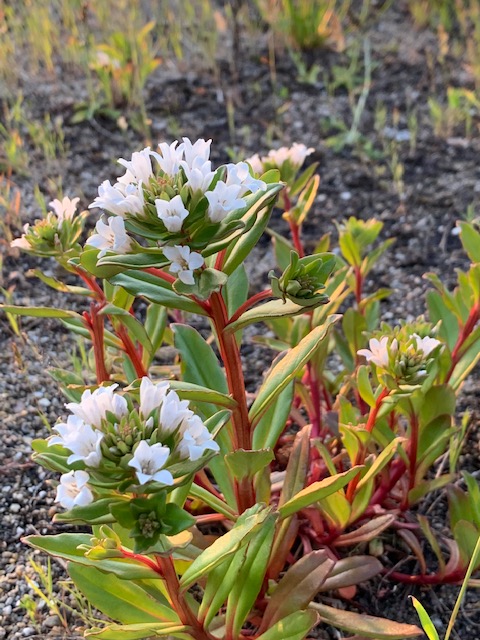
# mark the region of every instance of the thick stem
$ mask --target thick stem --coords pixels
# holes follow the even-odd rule
[[[383,401],[389,394],[389,389],[383,388],[376,401],[375,405],[371,408],[365,427],[368,432],[371,433],[375,425],[376,420]],[[350,482],[347,489],[346,496],[349,501],[352,502],[354,497],[356,488],[360,480],[360,476],[358,473]],[[355,460],[355,465],[360,465],[364,463],[366,453],[365,448],[366,447],[358,445],[360,447]]]
[[[203,628],[188,605],[180,589],[179,581],[173,561],[171,556],[164,557],[157,555],[156,559],[162,576],[164,577],[169,598],[172,608],[177,614],[183,624],[191,627],[191,633],[195,640],[212,640],[212,636]]]
[[[246,399],[245,384],[240,354],[234,333],[224,331],[228,321],[226,306],[221,294],[214,292],[210,298],[211,318],[215,328],[219,348],[225,369],[228,388],[231,395],[238,403],[232,412],[233,442],[234,450],[240,449],[251,450],[252,444],[252,435]],[[237,482],[235,489],[239,514],[257,502],[251,478],[246,478]]]
[[[116,329],[116,333],[122,342],[126,353],[134,366],[137,376],[140,378],[148,376],[148,372],[144,366],[140,355],[129,335],[127,329],[122,325]]]
[[[97,385],[109,380],[109,374],[106,367],[104,348],[104,317],[98,313],[101,307],[99,307],[98,303],[92,301],[90,308],[90,313],[84,312],[83,316],[87,327],[90,333],[93,346],[96,371]]]

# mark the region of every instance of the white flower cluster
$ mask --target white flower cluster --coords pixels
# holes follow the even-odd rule
[[[280,169],[284,163],[288,162],[298,170],[303,164],[307,156],[314,152],[314,148],[307,148],[303,143],[295,143],[290,147],[281,147],[278,149],[270,150],[266,156],[260,157],[258,153],[248,158],[246,162],[250,165],[255,173],[260,174],[268,168],[272,168],[276,167]]]
[[[40,230],[42,226],[48,234],[47,227],[51,227],[56,233],[60,232],[64,222],[73,220],[77,210],[77,206],[79,201],[78,197],[71,199],[65,196],[61,201],[57,199],[50,202],[49,205],[54,211],[49,213],[44,221],[37,221],[38,226],[36,224],[32,229],[30,224],[26,223],[23,228],[23,233],[21,237],[13,240],[10,244],[11,247],[15,247],[27,251],[34,249],[28,237],[30,231],[35,238],[35,226]]]
[[[198,461],[207,450],[217,452],[219,448],[200,418],[190,410],[188,401],[180,399],[175,391],[170,389],[167,381],[155,383],[145,376],[141,381],[139,408],[131,410],[126,398],[115,391],[117,385],[98,388],[94,391],[85,390],[79,403],[69,403],[65,406],[72,412],[66,422],[57,424],[54,428],[58,435],[49,437],[49,446],[60,445],[72,453],[67,459],[67,464],[82,462],[85,467],[101,471],[104,454],[102,447],[108,446],[108,437],[112,430],[121,437],[120,425],[130,422],[142,425],[142,433],[129,452],[125,468],[134,470],[135,477],[131,483],[143,485],[152,480],[170,487],[175,480],[167,467],[174,461]],[[56,498],[61,505],[69,509],[77,505],[86,505],[93,501],[92,485],[88,471],[80,470],[62,475]],[[153,443],[149,435],[154,429],[156,434]]]
[[[107,180],[100,185],[97,196],[89,208],[101,208],[114,215],[105,222],[101,220],[96,224],[96,233],[87,240],[87,244],[100,249],[99,258],[103,257],[107,251],[124,254],[132,250],[132,242],[126,231],[124,218],[145,219],[147,210],[150,204],[154,205],[157,220],[161,222],[165,231],[174,234],[182,232],[186,220],[190,214],[189,205],[198,203],[203,197],[207,200],[205,217],[209,223],[220,224],[230,213],[246,206],[244,195],[266,189],[266,183],[252,177],[248,163],[227,164],[220,180],[209,161],[211,140],[199,139],[193,143],[187,138],[183,138],[183,143],[160,143],[156,152],[148,147],[139,152],[133,153],[131,160],[120,159],[119,163],[126,168],[125,174],[113,185]],[[165,249],[165,256],[173,262],[170,270],[186,284],[194,284],[193,271],[203,266],[204,261],[199,253],[191,253],[187,247],[176,244],[171,250]],[[154,172],[153,159],[159,167]]]
[[[383,336],[380,340],[373,338],[369,340],[369,345],[370,349],[361,349],[357,351],[358,355],[365,357],[367,362],[371,362],[380,368],[386,369],[389,364],[390,356],[396,356],[399,347],[397,338],[392,339],[389,344],[389,337]],[[407,349],[407,353],[415,353],[422,356],[426,360],[437,346],[441,344],[439,340],[427,336],[423,338],[416,334],[411,335],[412,344]]]

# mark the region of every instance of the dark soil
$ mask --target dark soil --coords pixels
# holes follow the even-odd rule
[[[444,95],[447,84],[471,86],[471,80],[458,59],[448,60],[442,69],[435,64],[438,43],[433,32],[415,30],[403,2],[398,2],[368,30],[374,64],[372,84],[360,125],[361,142],[336,152],[324,142],[336,132],[330,120],[342,120],[350,127],[352,117],[347,94],[341,87],[332,96],[327,90],[334,65],[348,65],[348,55],[324,50],[309,54],[309,63],[320,66],[319,80],[314,84],[300,83],[297,70],[286,53],[277,56],[275,83],[268,65],[266,39],[243,35],[235,77],[228,62],[220,61],[220,83],[193,66],[187,72],[161,65],[147,84],[147,106],[153,143],[183,136],[211,138],[215,163],[228,162],[227,148],[240,158],[268,151],[272,143],[303,142],[317,150],[309,159],[320,163],[321,184],[317,201],[304,228],[304,239],[310,247],[324,233],[336,231],[333,223],[351,215],[363,218],[376,217],[384,222],[383,238],[396,237],[396,242],[374,273],[367,287],[390,287],[394,292],[382,305],[383,318],[392,324],[425,312],[424,294],[429,285],[421,276],[431,270],[453,285],[455,269],[469,266],[457,236],[451,233],[456,221],[472,203],[478,212],[480,193],[479,138],[463,139],[460,132],[444,140],[433,135],[427,102],[430,95]],[[23,577],[34,574],[27,564],[30,552],[19,538],[33,532],[52,533],[53,492],[49,484],[50,474],[29,462],[31,439],[46,435],[45,421],[52,425],[63,412],[63,398],[46,371],[51,366],[66,365],[76,344],[56,321],[22,318],[22,339],[15,337],[4,315],[0,319],[0,416],[1,450],[0,553],[4,575],[0,580],[0,614],[4,615],[0,638],[60,638],[65,634],[57,618],[41,607],[33,623],[19,605],[20,597],[31,592]],[[34,118],[41,119],[45,113],[64,117],[68,151],[62,161],[47,163],[31,154],[28,176],[13,176],[22,194],[24,222],[37,217],[32,188],[37,182],[48,200],[58,194],[48,178],[60,176],[65,195],[80,195],[83,207],[95,198],[97,185],[121,172],[115,161],[146,145],[141,135],[130,129],[123,133],[109,120],[69,126],[74,104],[87,96],[85,81],[60,68],[56,77],[26,78],[22,89]],[[458,587],[420,588],[394,584],[384,577],[361,588],[351,602],[332,601],[335,605],[414,624],[418,621],[408,595],[418,596],[443,634],[458,591]],[[15,304],[63,306],[73,303],[24,275],[28,268],[41,264],[4,248],[3,287],[12,289]],[[375,131],[375,110],[379,104],[387,108],[390,137],[408,129],[407,114],[416,111],[418,126],[417,143],[398,142],[398,155],[404,166],[404,193],[396,193],[389,166],[392,157],[384,151],[386,133]],[[461,467],[475,473],[479,466],[478,418],[480,411],[478,373],[474,375],[463,390],[460,409],[472,411],[471,428]],[[470,591],[459,617],[453,637],[464,640],[480,640],[480,617],[476,592]],[[267,238],[259,244],[250,263],[255,286],[264,285],[274,258]],[[253,385],[268,363],[269,351],[247,344],[243,352],[248,384]],[[429,514],[438,530],[444,529],[447,516],[445,497],[440,494]],[[320,629],[318,638],[341,638],[335,630]],[[233,105],[234,130],[228,125],[227,104]],[[273,227],[286,232],[282,220],[274,216]],[[48,261],[41,263],[44,270],[56,270]]]

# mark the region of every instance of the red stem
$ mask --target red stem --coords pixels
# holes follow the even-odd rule
[[[251,427],[246,399],[245,384],[240,354],[234,333],[225,332],[228,321],[227,309],[221,293],[213,292],[210,298],[210,316],[215,328],[219,349],[224,366],[230,395],[238,402],[232,412],[233,440],[234,450],[242,449],[251,451]],[[238,510],[240,514],[256,502],[255,493],[250,477],[237,482],[235,487]]]
[[[411,575],[398,572],[388,572],[385,576],[396,581],[407,584],[428,585],[449,584],[453,584],[462,582],[465,576],[465,569],[458,569],[446,576],[434,575]]]
[[[229,319],[227,324],[230,324],[234,322],[246,311],[252,307],[257,303],[267,298],[272,297],[272,289],[268,289],[255,294],[246,300]]]
[[[389,394],[389,389],[383,388],[377,399],[374,407],[371,407],[370,412],[365,427],[365,428],[370,434],[375,426],[375,422],[383,401]],[[357,474],[350,482],[347,489],[346,496],[351,503],[353,500],[356,488],[360,480],[360,474]],[[365,457],[365,447],[360,445],[355,461],[355,465],[363,464]]]
[[[161,269],[153,267],[143,269],[144,273],[145,272],[155,276],[171,284],[177,279]],[[194,296],[188,296],[208,314],[210,309],[209,304],[201,300]]]
[[[205,630],[188,605],[181,590],[176,570],[171,556],[164,557],[162,556],[156,556],[157,563],[162,576],[164,577],[169,599],[173,610],[175,611],[184,625],[191,627],[190,632],[195,640],[213,640],[213,637]]]
[[[138,350],[131,339],[125,326],[121,325],[114,331],[123,343],[124,349],[136,371],[137,377],[142,378],[148,376],[148,372],[145,368]]]
[[[109,374],[106,367],[104,348],[104,317],[97,312],[102,308],[97,302],[92,301],[90,307],[90,313],[84,312],[83,315],[86,326],[89,330],[93,346],[96,371],[97,385],[109,380]]]
[[[461,349],[464,343],[471,333],[480,317],[480,303],[476,303],[472,308],[465,324],[461,330],[452,352],[452,363],[445,379],[445,383],[448,383],[452,375],[455,368],[463,354],[461,353]]]

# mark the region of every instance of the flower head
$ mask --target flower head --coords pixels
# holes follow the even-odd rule
[[[210,154],[210,147],[212,140],[197,139],[193,144],[188,137],[184,137],[183,142],[180,146],[184,154],[185,162],[187,166],[193,168],[196,163],[204,164],[209,160]]]
[[[164,246],[163,251],[166,258],[171,261],[170,272],[176,274],[183,283],[191,285],[195,283],[193,271],[203,266],[204,260],[200,253],[191,252],[189,246],[182,246],[176,245],[173,247]]]
[[[219,446],[212,438],[210,433],[201,420],[196,414],[185,420],[181,426],[181,431],[183,438],[179,446],[179,450],[182,456],[188,458],[192,461],[196,461],[202,457],[206,450],[217,452],[220,450]]]
[[[108,251],[112,251],[118,254],[124,254],[131,250],[132,242],[126,232],[124,221],[120,216],[111,216],[106,223],[101,220],[97,222],[95,229],[98,232],[87,239],[86,244],[90,245],[100,250],[98,258],[103,257]]]
[[[142,183],[134,184],[117,182],[113,187],[109,180],[105,180],[98,188],[98,194],[93,203],[89,204],[89,208],[101,208],[115,215],[120,216],[142,214],[144,207],[144,201]]]
[[[158,218],[162,220],[168,232],[177,232],[181,230],[183,222],[190,212],[185,207],[181,198],[180,195],[176,195],[169,201],[162,199],[156,199],[155,202]]]
[[[412,338],[413,337],[416,343],[416,350],[422,352],[425,357],[428,357],[433,351],[435,349],[442,343],[434,338],[427,336],[423,338],[416,334],[413,334]]]
[[[179,172],[180,163],[183,158],[183,145],[180,145],[177,149],[178,142],[176,141],[170,144],[164,142],[158,144],[159,153],[151,151],[151,155],[157,160],[161,170],[168,176],[173,177]]]
[[[140,412],[145,420],[149,417],[153,411],[161,406],[169,389],[169,383],[166,381],[162,381],[156,384],[151,381],[148,377],[143,377],[140,386]]]
[[[180,163],[185,173],[187,180],[186,184],[194,193],[199,191],[204,192],[208,189],[215,175],[211,168],[211,162],[208,160],[205,161],[202,157],[198,156],[193,161],[190,166],[185,160]]]
[[[281,147],[276,150],[270,150],[266,157],[262,158],[263,163],[275,166],[281,168],[284,163],[288,162],[298,169],[302,166],[307,156],[314,152],[314,148],[307,148],[306,145],[299,143],[295,143],[290,147]]]
[[[107,387],[100,387],[92,392],[88,389],[83,392],[80,403],[69,403],[65,405],[73,414],[81,419],[86,423],[100,428],[102,422],[106,417],[107,411],[119,419],[128,413],[128,407],[126,399],[119,394],[113,392],[119,385],[115,384]]]
[[[58,226],[61,227],[62,223],[66,220],[70,220],[74,217],[77,210],[77,205],[80,199],[78,197],[71,199],[66,196],[60,201],[59,199],[55,199],[49,203],[58,219]]]
[[[239,184],[232,184],[228,185],[223,181],[218,181],[213,190],[205,192],[205,197],[207,198],[209,205],[207,212],[208,217],[212,223],[219,223],[231,212],[244,207],[246,203],[240,196],[243,187]]]
[[[71,509],[76,506],[85,506],[89,504],[93,501],[93,495],[87,484],[90,478],[88,473],[81,470],[76,470],[62,475],[57,490],[55,501],[60,503],[65,509]]]
[[[77,416],[71,414],[68,418],[66,423],[59,423],[52,428],[60,435],[49,438],[49,446],[59,444],[72,452],[68,458],[66,463],[71,464],[78,461],[83,461],[87,467],[98,467],[101,461],[102,456],[101,451],[101,444],[104,434],[90,425],[85,423],[82,419]]]
[[[266,191],[266,183],[261,180],[256,179],[251,175],[249,165],[245,162],[240,162],[236,164],[231,163],[226,165],[227,173],[226,183],[227,187],[232,185],[236,185],[240,186],[239,197],[243,196],[248,192],[255,193],[260,190],[262,191]]]
[[[263,163],[258,153],[257,153],[247,159],[246,162],[250,165],[252,169],[255,174],[262,174],[263,172]]]
[[[193,416],[193,412],[188,408],[190,403],[186,400],[181,400],[175,391],[170,391],[166,396],[161,406],[160,413],[160,423],[162,433],[167,434],[173,433],[183,421]]]
[[[151,152],[150,147],[147,147],[139,152],[134,152],[130,161],[120,158],[117,162],[127,169],[126,173],[117,181],[122,184],[137,183],[141,182],[147,186],[153,174],[151,159]]]
[[[370,349],[361,349],[357,351],[357,354],[366,358],[368,362],[373,362],[376,366],[384,369],[388,367],[389,363],[390,352],[395,353],[398,348],[398,343],[396,339],[392,339],[390,346],[388,346],[389,338],[388,336],[384,336],[379,340],[373,337],[369,341],[369,345]]]
[[[151,445],[146,441],[142,440],[138,444],[134,452],[134,456],[127,464],[135,469],[137,478],[140,484],[144,484],[152,480],[167,485],[173,485],[173,476],[169,471],[163,468],[170,454],[170,449],[162,444],[158,443]]]

